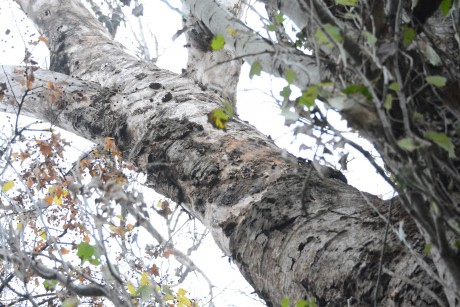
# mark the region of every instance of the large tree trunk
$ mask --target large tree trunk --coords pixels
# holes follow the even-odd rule
[[[245,277],[269,305],[278,306],[284,296],[294,300],[315,297],[321,306],[368,305],[372,303],[386,221],[376,212],[388,212],[388,204],[373,196],[362,193],[339,180],[330,178],[321,179],[310,165],[285,154],[268,139],[248,124],[237,119],[228,122],[227,131],[217,130],[207,122],[207,114],[223,100],[218,95],[200,89],[193,81],[143,62],[126,53],[120,45],[114,42],[101,26],[77,0],[16,0],[46,38],[52,54],[51,70],[65,75],[39,70],[35,72],[34,90],[27,91],[23,109],[30,115],[49,121],[96,143],[106,136],[115,136],[125,158],[134,161],[148,176],[148,186],[181,204],[208,227],[220,248],[237,263]],[[420,266],[420,262],[392,235],[387,241],[382,265],[390,274],[383,275],[377,297],[378,305],[431,306],[434,302],[428,289],[442,297],[442,289]],[[406,220],[404,228],[408,240],[417,251],[424,247],[413,223],[407,220],[399,204],[393,204],[393,221]],[[51,103],[38,86],[41,81],[46,89],[47,80],[60,85],[64,93],[62,101]],[[0,81],[23,78],[24,73],[6,67]],[[8,99],[12,93],[3,91]],[[410,278],[413,284],[405,283]]]

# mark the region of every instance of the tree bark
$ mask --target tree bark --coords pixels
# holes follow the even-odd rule
[[[284,297],[294,300],[315,297],[320,306],[342,306],[348,303],[360,306],[372,304],[385,225],[385,220],[377,213],[386,214],[389,205],[374,196],[362,193],[339,180],[328,178],[323,179],[306,163],[286,154],[250,125],[236,118],[228,123],[226,131],[218,130],[207,122],[207,114],[222,102],[222,97],[201,89],[191,80],[143,62],[126,53],[120,45],[112,41],[97,20],[76,0],[16,0],[46,38],[52,54],[51,72],[36,70],[33,90],[22,90],[26,95],[22,109],[35,117],[47,120],[92,141],[99,142],[106,136],[115,137],[125,158],[135,162],[148,176],[147,184],[183,206],[208,227],[220,248],[236,262],[245,277],[270,306],[278,306]],[[377,295],[378,305],[431,306],[435,301],[426,288],[442,297],[442,287],[426,275],[416,258],[392,235],[387,241],[382,266],[394,275],[384,274]],[[424,243],[399,205],[393,204],[393,221],[405,220],[404,231],[414,249],[421,250]],[[52,104],[39,86],[41,81],[45,89],[48,81],[58,84],[63,92],[62,100]],[[25,72],[6,67],[0,82],[23,80]],[[18,107],[9,91],[3,90],[5,108]],[[412,284],[405,283],[406,278],[412,280]],[[21,94],[16,86],[16,97]]]

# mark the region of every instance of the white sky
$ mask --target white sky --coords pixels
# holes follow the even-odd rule
[[[311,159],[313,150],[299,150],[300,145],[306,143],[310,146],[315,144],[307,137],[300,137],[294,138],[289,127],[284,126],[284,119],[269,92],[278,93],[285,84],[285,80],[279,80],[266,75],[249,80],[249,66],[245,64],[241,73],[238,95],[238,110],[241,119],[247,120],[265,134],[271,136],[279,146],[286,149],[297,156]],[[185,41],[183,36],[173,42],[171,38],[181,27],[181,19],[178,13],[171,11],[162,1],[144,1],[144,22],[149,25],[158,40],[160,57],[156,65],[179,73],[186,65],[186,51],[184,47]],[[229,269],[228,261],[209,239],[193,258],[202,269],[208,272],[208,276],[218,288],[214,289],[216,295],[224,288],[230,289],[216,298],[216,306],[259,306],[257,302],[240,292],[241,287],[246,287],[235,267]],[[33,25],[25,19],[21,13],[14,9],[17,5],[7,0],[0,0],[0,64],[20,64],[24,56],[25,42],[32,40],[36,41],[38,36],[34,31]],[[350,171],[344,172],[350,184],[361,190],[382,196],[386,198],[391,197],[391,188],[377,175],[368,162],[357,153],[351,152],[349,158],[353,159],[348,165]],[[46,66],[48,50],[42,42],[34,47],[26,45],[40,65]],[[372,148],[367,142],[355,135],[352,139],[369,150]],[[341,123],[338,114],[334,120],[341,129],[346,129],[346,123]],[[194,284],[189,287],[190,292],[200,288],[201,284]],[[76,141],[77,137],[72,137],[77,147],[82,148],[83,141]],[[171,4],[176,7],[180,7],[180,0],[171,0]],[[248,16],[248,20],[257,21],[257,16]],[[4,115],[0,114],[0,122],[5,120]],[[85,143],[84,147],[89,147],[90,143]],[[337,161],[339,157],[335,157],[331,161]],[[153,40],[150,40],[151,46],[153,50]]]

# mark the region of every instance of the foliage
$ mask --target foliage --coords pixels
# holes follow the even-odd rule
[[[175,285],[174,277],[168,275],[169,266],[163,263],[176,253],[173,236],[166,240],[159,235],[150,223],[154,221],[140,220],[143,215],[152,216],[158,214],[159,219],[166,222],[170,234],[174,233],[180,218],[180,210],[172,209],[167,200],[160,201],[157,209],[148,209],[148,203],[144,201],[143,195],[132,188],[137,176],[133,165],[121,159],[121,153],[113,137],[106,137],[103,145],[83,154],[69,170],[68,151],[72,151],[71,143],[62,138],[60,133],[50,128],[41,129],[41,137],[27,132],[38,130],[27,126],[11,126],[12,135],[2,134],[1,159],[2,187],[0,197],[2,212],[0,219],[0,231],[10,236],[1,238],[1,272],[6,278],[2,287],[13,285],[18,289],[13,292],[4,290],[3,302],[12,303],[28,300],[37,304],[76,306],[84,302],[98,307],[104,304],[104,296],[113,302],[122,299],[130,301],[135,305],[150,304],[173,306],[197,306],[198,302],[189,298],[186,290]],[[150,241],[140,238],[154,235]],[[14,142],[18,138],[22,139],[20,143]],[[170,225],[174,219],[176,226]],[[181,253],[182,258],[187,256]],[[186,278],[186,273],[181,278]]]

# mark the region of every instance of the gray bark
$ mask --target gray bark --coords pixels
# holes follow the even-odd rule
[[[237,119],[230,121],[226,131],[216,130],[207,121],[207,113],[218,106],[223,99],[216,94],[201,90],[193,81],[142,62],[126,53],[120,45],[114,42],[97,21],[75,0],[16,0],[48,40],[52,56],[51,69],[69,76],[37,70],[38,81],[68,80],[61,85],[67,95],[60,103],[52,105],[39,88],[28,92],[22,109],[33,116],[51,121],[56,125],[96,142],[107,136],[115,137],[125,158],[132,160],[148,175],[148,185],[182,205],[207,226],[221,249],[237,263],[242,273],[269,305],[278,306],[284,296],[294,300],[315,297],[320,306],[343,306],[349,302],[359,306],[372,304],[385,223],[376,210],[385,215],[389,205],[373,196],[364,194],[336,179],[321,179],[314,170],[303,188],[311,166],[283,153],[271,141],[248,124]],[[422,289],[429,289],[442,297],[440,286],[426,274],[415,257],[393,235],[388,240],[382,265],[394,275],[384,274],[377,296],[379,305],[430,306],[435,300]],[[422,249],[423,241],[399,205],[394,204],[393,221],[406,220],[405,227],[407,239],[417,251]],[[23,74],[7,68],[0,80],[22,78]],[[86,80],[73,82],[68,76]],[[6,98],[11,98],[11,92],[5,92]],[[411,279],[413,284],[406,283],[403,279]],[[9,100],[14,108],[16,101]]]

